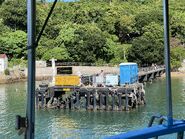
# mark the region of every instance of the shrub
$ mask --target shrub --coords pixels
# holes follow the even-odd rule
[[[4,74],[6,75],[10,75],[10,73],[9,69],[5,69]]]

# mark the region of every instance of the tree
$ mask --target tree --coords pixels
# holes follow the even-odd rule
[[[5,0],[0,0],[0,4],[2,4],[4,1]]]
[[[107,52],[106,41],[105,37],[106,37],[102,31],[94,25],[88,24],[90,25],[83,26],[78,28],[75,32],[75,37],[76,49],[77,50],[75,53],[77,56],[79,53],[79,59],[88,62],[94,62],[99,58],[104,59],[102,60],[108,61]],[[71,51],[71,48],[70,49]]]
[[[26,45],[27,41],[26,37],[26,33],[22,31],[16,31],[14,32],[9,32],[0,37],[0,53],[4,53],[8,55],[9,58],[26,58],[26,53],[27,49]]]
[[[0,35],[2,36],[4,33],[12,31],[9,29],[11,28],[9,28],[6,26],[0,21]]]
[[[44,53],[42,59],[46,60],[50,60],[50,59],[54,58],[58,60],[65,61],[69,59],[69,56],[66,49],[64,48],[66,47],[61,48],[63,47],[56,47],[52,49],[50,49]]]
[[[178,12],[180,11],[173,13],[171,19],[171,26],[170,24],[171,29],[171,33],[173,37],[177,37],[181,39],[182,42],[185,42],[185,23],[184,25],[185,21],[185,12]]]
[[[119,17],[118,13],[112,9],[108,9],[110,10],[107,10],[107,12],[105,12],[103,16],[97,20],[98,27],[103,31],[105,31],[111,34],[115,34],[116,28],[115,30],[115,25],[117,21],[117,20]]]
[[[116,65],[124,62],[128,62],[127,58],[126,57],[127,52],[128,54],[128,50],[131,46],[131,44],[120,44],[118,43],[114,49],[114,58],[111,59],[110,63],[115,64],[116,64]]]
[[[137,63],[140,65],[146,64],[151,65],[152,63],[161,64],[163,63],[164,55],[163,38],[163,29],[160,25],[155,23],[151,23],[151,24],[145,27],[143,36],[139,37],[133,41],[132,46],[129,50],[128,53],[128,61]]]
[[[144,30],[143,30],[145,26],[147,26],[152,22],[154,22],[162,25],[163,24],[163,20],[162,9],[156,8],[157,7],[152,7],[151,9],[151,6],[150,9],[145,9],[138,13],[135,17],[135,22],[136,20],[135,26],[141,36],[144,32]],[[149,7],[146,7],[148,8],[149,8]]]
[[[8,0],[4,2],[3,3],[1,7],[2,7],[0,14],[4,24],[5,25],[13,29],[14,30],[21,30],[26,31],[27,29],[27,15],[26,0]],[[47,12],[46,11],[47,6],[39,5],[38,3],[37,7],[37,11],[36,26],[36,31],[40,30],[40,26],[42,25],[44,20],[45,20]]]
[[[123,43],[130,41],[132,39],[131,32],[132,34],[135,30],[134,31],[134,26],[135,20],[134,22],[134,17],[132,16],[122,15],[124,16],[121,16],[119,20],[115,26],[116,30],[116,33],[119,38],[119,40]]]
[[[161,0],[82,0],[74,2],[58,2],[44,31],[38,46],[36,54],[38,60],[43,58],[46,59],[55,56],[60,59],[65,61],[69,61],[101,63],[110,63],[117,64],[124,61],[134,61],[140,64],[163,63],[163,33],[162,25],[163,27],[162,5]],[[13,57],[17,59],[24,57],[26,59],[26,13],[26,0],[0,0],[0,53],[6,53],[11,58]],[[170,8],[170,20],[171,34],[173,39],[171,40],[173,47],[176,46],[184,45],[185,41],[185,28],[184,24],[185,20],[185,13],[184,2],[181,0],[172,0]],[[38,35],[50,9],[52,3],[45,2],[45,0],[38,0],[37,5],[36,31]],[[174,50],[172,54],[175,57],[181,52]],[[178,58],[173,58],[173,61],[180,62]]]
[[[67,49],[68,53],[69,53],[71,58],[73,61],[82,62],[94,62],[98,59],[102,59],[109,62],[110,58],[108,55],[108,49],[109,49],[106,44],[106,34],[101,31],[95,24],[87,24],[82,26],[77,25],[72,27],[68,25],[64,25],[61,31],[60,30],[60,35],[57,37],[56,42],[56,46],[59,46],[63,44]]]
[[[178,46],[180,47],[175,47],[171,49],[171,67],[173,70],[177,70],[180,66],[181,68],[181,64],[183,60],[184,58],[185,60],[185,48],[183,47]]]
[[[27,14],[26,7],[26,1],[24,0],[17,0],[15,1],[7,1],[3,3],[2,7],[2,11],[1,13],[4,24],[16,30],[16,29],[20,29],[25,31],[26,29],[26,12]]]

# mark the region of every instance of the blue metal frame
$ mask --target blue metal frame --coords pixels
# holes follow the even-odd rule
[[[163,7],[164,25],[164,36],[165,54],[165,58],[166,76],[166,89],[167,107],[167,119],[166,117],[167,124],[164,124],[160,123],[160,125],[152,126],[153,121],[155,120],[155,116],[153,116],[149,124],[149,126],[150,127],[139,130],[132,131],[114,136],[110,137],[106,137],[109,139],[144,139],[161,136],[164,135],[175,133],[178,133],[177,139],[183,139],[183,134],[185,130],[185,121],[183,120],[175,120],[173,119],[172,102],[171,83],[171,79],[170,56],[170,52],[169,33],[169,4],[168,0],[163,0]]]
[[[146,128],[139,130],[132,131],[125,133],[109,137],[106,137],[106,139],[146,139],[154,137],[156,137],[169,134],[183,132],[181,131],[185,131],[185,121],[183,120],[178,120],[180,121],[175,121],[173,125],[174,126],[163,125],[165,124],[161,125],[158,125]]]
[[[168,126],[174,125],[173,124],[173,118],[172,105],[172,101],[171,84],[171,76],[170,59],[170,44],[169,37],[170,39],[169,32],[169,4],[168,0],[163,0],[163,8],[164,24],[164,37],[165,53],[165,59],[166,75],[166,92],[167,106],[167,110]]]
[[[55,0],[48,15],[40,32],[36,40],[36,0],[27,0],[27,35],[28,43],[27,41],[28,49],[28,89],[27,100],[26,119],[26,125],[25,138],[28,139],[34,139],[35,121],[35,69],[35,54],[36,48],[41,37],[45,28],[52,13],[57,2],[57,0]]]
[[[28,49],[28,86],[27,103],[27,107],[26,114],[27,124],[25,138],[28,139],[34,139],[35,121],[35,44],[36,28],[36,24],[35,26],[36,20],[36,0],[27,0],[27,35],[28,43],[27,41]]]
[[[167,106],[167,125],[163,124],[164,125],[159,125],[146,128],[140,130],[132,131],[122,134],[110,137],[106,137],[108,138],[113,139],[144,139],[148,138],[157,137],[163,135],[175,133],[179,133],[180,138],[183,138],[182,134],[185,130],[185,121],[183,120],[173,120],[172,105],[171,85],[170,64],[170,55],[169,34],[169,15],[168,0],[163,0],[164,12],[163,10],[164,18],[164,26],[165,48],[165,55],[166,75],[166,79],[167,87],[166,85]],[[27,17],[28,25],[27,23],[28,33],[28,85],[27,112],[26,116],[27,120],[27,126],[26,131],[25,138],[30,139],[34,139],[35,109],[35,48],[39,41],[43,31],[52,12],[57,1],[58,0],[55,0],[55,3],[54,3],[50,13],[49,14],[39,35],[37,40],[35,40],[35,32],[36,10],[36,0],[27,0]]]

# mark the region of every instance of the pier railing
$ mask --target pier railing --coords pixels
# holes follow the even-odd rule
[[[156,66],[145,67],[141,67],[139,68],[139,72],[149,72],[154,70],[163,69],[165,68],[165,65],[154,65]]]

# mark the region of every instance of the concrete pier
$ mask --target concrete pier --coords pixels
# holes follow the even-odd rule
[[[145,95],[144,91],[143,84],[139,83],[134,83],[136,84],[122,86],[114,87],[73,87],[71,91],[70,92],[64,91],[62,91],[66,89],[66,86],[62,87],[56,86],[51,88],[47,88],[43,89],[42,85],[36,92],[36,105],[38,108],[40,103],[42,108],[48,107],[48,103],[51,103],[50,108],[71,109],[71,110],[84,108],[83,104],[85,104],[85,109],[88,110],[103,110],[110,111],[110,110],[114,111],[118,110],[119,111],[124,111],[122,110],[128,111],[136,108],[140,105],[144,105],[145,103]],[[47,96],[47,100],[53,100],[51,101],[45,101],[45,100]]]

